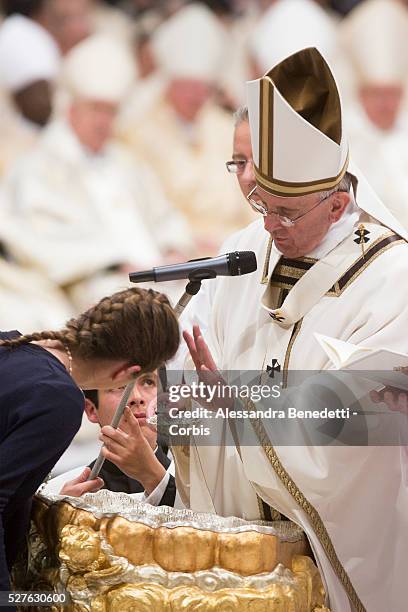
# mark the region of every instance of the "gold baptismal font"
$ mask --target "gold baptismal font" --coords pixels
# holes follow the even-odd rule
[[[247,521],[233,517],[226,518],[165,507],[155,507],[134,500],[129,494],[102,491],[76,498],[38,494],[34,501],[24,584],[16,582],[21,590],[46,591],[69,594],[71,603],[63,609],[75,612],[297,612],[331,612],[324,606],[325,594],[320,575],[311,557],[305,535],[298,526],[289,521]],[[61,609],[56,605],[51,610]]]

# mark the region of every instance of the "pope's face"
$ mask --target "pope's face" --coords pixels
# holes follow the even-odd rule
[[[156,399],[157,395],[158,375],[155,371],[154,373],[147,373],[137,378],[133,391],[128,401],[127,405],[131,408],[134,415],[137,418],[143,434],[154,448],[156,442],[156,433],[150,428],[146,422],[146,414],[147,408],[152,401]],[[87,399],[86,411],[88,418],[91,422],[97,422],[101,427],[111,424],[112,419],[121,399],[125,387],[115,388],[116,389],[99,390],[98,395],[98,409]]]
[[[269,211],[293,219],[308,213],[302,218],[297,221],[290,227],[284,227],[274,213],[264,217],[264,227],[270,234],[276,246],[282,254],[289,258],[298,258],[306,255],[315,249],[323,240],[334,222],[338,221],[349,204],[350,198],[349,193],[337,192],[324,199],[324,194],[317,193],[299,197],[287,198],[274,196],[257,186],[256,197],[260,198]]]
[[[246,164],[242,172],[241,171],[237,173],[237,181],[245,198],[255,186],[255,177],[252,156],[250,129],[249,122],[247,121],[241,121],[236,127],[234,132],[233,149],[232,159],[235,161],[244,161]]]
[[[360,99],[363,107],[368,117],[373,124],[380,129],[386,131],[392,129],[397,121],[404,92],[402,86],[397,85],[366,85],[360,89]]]

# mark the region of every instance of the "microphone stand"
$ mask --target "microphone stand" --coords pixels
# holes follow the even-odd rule
[[[194,296],[198,293],[201,288],[202,279],[203,280],[209,279],[217,277],[215,273],[211,273],[209,269],[205,271],[195,271],[189,274],[189,281],[186,286],[185,291],[174,308],[177,319],[179,319],[182,313],[192,298]]]
[[[202,281],[208,279],[216,278],[216,273],[208,269],[206,270],[195,270],[190,273],[188,277],[189,279],[184,292],[174,308],[177,319],[179,319],[185,308],[189,303],[193,296],[195,296],[200,290]],[[167,374],[166,367],[162,366],[159,370],[159,377],[162,389],[162,392],[166,392],[167,388]]]
[[[182,313],[194,295],[198,293],[201,288],[202,280],[216,278],[216,273],[210,270],[195,270],[189,274],[189,281],[186,286],[185,291],[174,308],[177,319],[179,319]],[[134,381],[133,379],[125,388],[119,404],[112,420],[110,427],[117,428],[125,410],[128,400],[136,382],[137,375]],[[93,480],[98,476],[105,460],[105,458],[102,452],[102,448],[87,480]],[[159,376],[163,392],[167,391],[167,375],[166,368],[164,365],[159,371]]]

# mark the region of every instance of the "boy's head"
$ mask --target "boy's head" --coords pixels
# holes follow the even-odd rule
[[[150,428],[146,421],[146,414],[147,408],[150,402],[155,400],[157,395],[158,375],[156,370],[155,372],[142,374],[136,381],[133,391],[129,398],[127,405],[131,408],[133,413],[137,418],[143,434],[148,441],[152,448],[156,448],[157,438],[157,433]],[[88,390],[84,391],[85,397],[85,410],[88,420],[93,423],[97,423],[102,427],[110,424],[123,394],[124,386],[116,389],[98,390]]]

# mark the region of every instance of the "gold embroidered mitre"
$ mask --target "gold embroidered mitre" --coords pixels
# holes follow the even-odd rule
[[[256,179],[259,186],[272,194],[283,197],[293,197],[333,188],[341,181],[348,167],[348,145],[342,129],[342,113],[340,97],[333,75],[327,63],[316,48],[306,48],[292,55],[279,63],[261,78],[247,83],[249,117]]]

